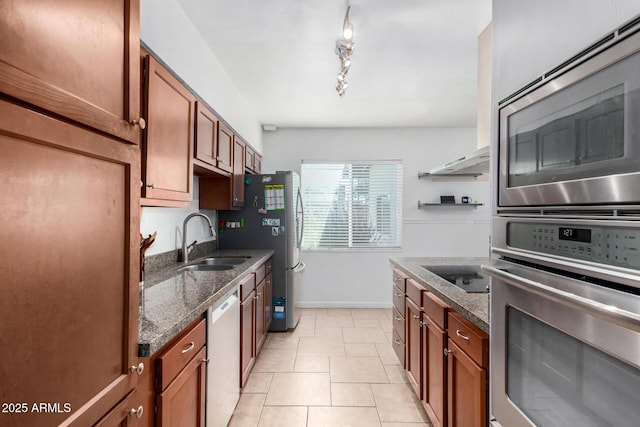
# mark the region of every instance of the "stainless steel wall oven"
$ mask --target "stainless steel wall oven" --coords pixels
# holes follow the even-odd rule
[[[492,223],[492,262],[483,268],[491,277],[490,342],[490,402],[493,426],[634,426],[640,423],[640,27],[639,17],[504,101],[499,110],[499,137],[497,169],[497,186]]]

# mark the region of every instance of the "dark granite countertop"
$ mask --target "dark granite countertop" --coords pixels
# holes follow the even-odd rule
[[[395,258],[390,260],[391,264],[401,270],[437,296],[483,331],[489,334],[489,293],[468,293],[420,266],[425,265],[489,265],[489,258],[469,258],[441,257],[433,258],[424,257],[422,258]]]
[[[185,264],[172,262],[162,268],[145,274],[144,288],[141,298],[138,353],[139,357],[147,357],[152,355],[193,321],[203,315],[208,308],[239,284],[242,279],[253,272],[273,254],[273,250],[241,250],[216,250],[206,254],[207,257],[214,256],[232,257],[237,256],[248,256],[247,260],[229,270],[215,271],[178,271]],[[190,264],[199,261],[195,258]]]

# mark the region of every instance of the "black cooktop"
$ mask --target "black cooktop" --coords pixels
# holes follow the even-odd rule
[[[471,293],[487,293],[489,288],[489,279],[481,270],[481,265],[423,265],[422,267],[442,278],[465,291]]]

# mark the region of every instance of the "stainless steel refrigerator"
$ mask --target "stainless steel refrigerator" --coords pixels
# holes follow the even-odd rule
[[[274,174],[245,175],[245,207],[238,211],[222,211],[218,212],[219,220],[226,222],[222,232],[218,234],[218,246],[224,249],[274,249],[272,264],[273,284],[273,316],[270,331],[285,331],[296,326],[299,319],[299,313],[296,309],[297,297],[302,280],[302,273],[305,267],[300,255],[304,224],[304,216],[299,175],[292,171],[279,171]],[[227,224],[232,224],[235,228],[228,228]]]

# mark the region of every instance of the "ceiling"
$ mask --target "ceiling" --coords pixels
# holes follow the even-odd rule
[[[286,127],[474,127],[476,123],[476,104],[477,36],[490,20],[491,0],[305,0],[177,0],[181,6],[255,113],[260,123]],[[334,51],[336,41],[340,36],[347,5],[351,6],[350,19],[354,27],[355,47],[347,80],[349,86],[344,97],[338,97],[335,87],[340,62]]]

